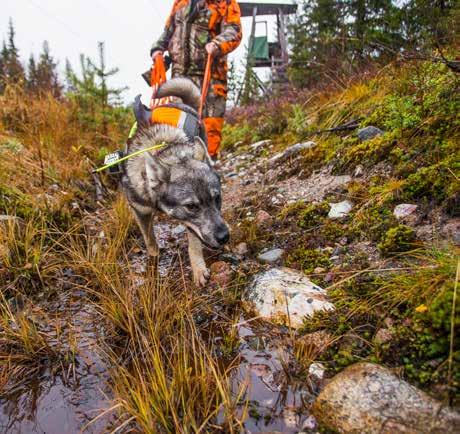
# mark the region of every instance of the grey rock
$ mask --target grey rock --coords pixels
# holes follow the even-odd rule
[[[391,342],[393,338],[393,333],[389,330],[385,328],[380,328],[377,332],[374,337],[374,343],[378,345],[382,345]]]
[[[0,222],[8,223],[11,222],[16,222],[22,220],[18,217],[9,215],[0,215]]]
[[[370,434],[417,433],[452,433],[460,431],[460,414],[455,412],[395,375],[389,370],[381,366],[369,363],[359,363],[349,367],[333,378],[324,388],[313,405],[313,413],[319,423],[340,433],[366,433]]]
[[[284,267],[272,268],[256,275],[247,290],[244,296],[245,300],[251,303],[253,308],[259,316],[271,321],[288,325],[294,328],[298,328],[302,326],[305,317],[311,317],[316,311],[329,311],[334,310],[334,305],[328,301],[326,291],[313,283],[302,273]]]
[[[429,243],[433,241],[437,232],[436,227],[432,224],[426,224],[424,225],[420,225],[415,228],[415,231],[417,239],[424,241]]]
[[[172,229],[172,234],[176,236],[182,235],[182,234],[186,232],[186,227],[182,225],[178,225]]]
[[[11,225],[18,225],[18,227],[22,229],[24,225],[24,220],[21,218],[16,216],[6,215],[0,215],[0,228],[4,228],[5,230]]]
[[[308,141],[308,142],[299,143],[292,146],[286,149],[283,153],[283,158],[287,158],[295,155],[298,154],[303,151],[309,149],[311,149],[316,146],[316,143],[312,141]]]
[[[250,145],[250,147],[249,148],[254,152],[261,150],[261,149],[266,147],[272,143],[272,140],[268,139],[269,140],[262,140]]]
[[[263,210],[259,210],[256,214],[255,219],[256,224],[261,226],[270,224],[273,220],[272,216],[267,212]]]
[[[384,135],[384,131],[374,126],[368,126],[359,130],[358,129],[357,135],[360,140],[364,142],[372,139],[378,136]]]
[[[307,433],[309,432],[316,431],[317,427],[317,422],[313,415],[311,415],[303,422],[302,427],[302,431]]]
[[[415,220],[413,219],[417,217],[415,214],[418,208],[418,206],[414,204],[399,204],[394,208],[393,213],[397,220]]]
[[[275,264],[279,262],[282,258],[284,255],[285,251],[282,249],[273,249],[259,255],[258,258],[259,261],[264,263],[271,264]]]
[[[456,218],[446,221],[441,227],[441,235],[445,237],[457,245],[460,245],[460,218]]]
[[[329,204],[331,208],[329,212],[328,217],[332,219],[337,219],[342,218],[348,215],[351,211],[353,207],[353,204],[349,201],[347,200],[342,202],[336,203],[331,203]]]
[[[326,370],[325,366],[323,364],[319,363],[312,363],[309,367],[308,371],[308,375],[318,381],[323,380]]]
[[[362,177],[364,174],[364,169],[362,165],[358,165],[355,169],[353,177],[354,176],[356,178]]]
[[[286,159],[294,156],[305,150],[310,149],[316,146],[316,143],[312,141],[308,141],[308,142],[299,143],[287,148],[284,152],[276,154],[276,155],[269,160],[270,163],[279,162],[286,160]]]
[[[238,255],[243,256],[247,254],[248,252],[248,247],[247,243],[243,242],[241,243],[239,243],[234,249],[234,253],[236,253]]]

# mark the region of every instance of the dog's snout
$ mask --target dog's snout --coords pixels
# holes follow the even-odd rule
[[[228,228],[224,225],[222,226],[220,226],[216,232],[215,236],[217,241],[222,245],[226,244],[229,240],[230,238],[230,234]]]

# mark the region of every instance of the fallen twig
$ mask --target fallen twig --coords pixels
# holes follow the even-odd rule
[[[344,131],[348,131],[357,129],[359,126],[360,119],[356,120],[353,120],[346,123],[342,125],[332,128],[321,130],[319,130],[308,133],[306,137],[319,134],[337,132]]]

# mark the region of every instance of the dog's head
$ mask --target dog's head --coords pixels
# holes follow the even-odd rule
[[[148,188],[159,209],[168,215],[180,221],[197,235],[206,246],[215,249],[221,247],[229,241],[229,231],[221,213],[221,185],[219,177],[209,164],[204,143],[197,137],[194,145],[180,145],[176,147],[176,152],[163,159],[150,156],[146,157],[146,171]]]

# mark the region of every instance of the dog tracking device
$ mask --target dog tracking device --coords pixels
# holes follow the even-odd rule
[[[120,166],[121,165],[117,164],[124,156],[124,152],[120,150],[118,150],[105,156],[104,162],[104,166],[107,166],[110,175],[117,175],[121,173]]]

